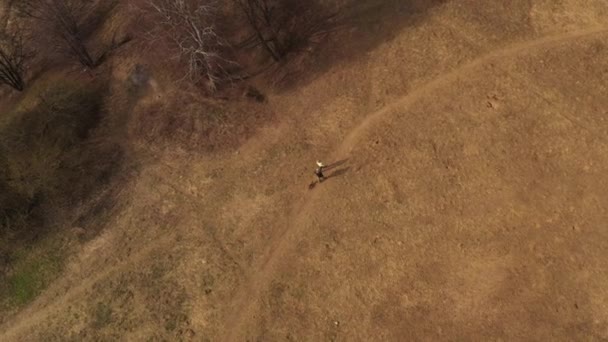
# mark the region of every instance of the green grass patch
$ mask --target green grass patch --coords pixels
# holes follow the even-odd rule
[[[10,278],[9,282],[10,284],[10,290],[11,302],[20,305],[25,304],[32,300],[40,291],[44,286],[44,278],[42,274],[45,270],[45,261],[38,261],[26,265]]]
[[[45,221],[54,203],[65,203],[78,185],[89,180],[78,176],[92,172],[82,167],[81,155],[92,156],[81,151],[90,132],[98,125],[102,110],[102,100],[99,87],[66,80],[41,80],[26,91],[22,99],[11,111],[0,116],[0,322],[5,314],[30,302],[61,272],[64,256],[64,249],[57,234],[50,231]]]
[[[30,248],[26,250],[20,250],[13,253],[12,258],[13,259],[11,271],[6,279],[4,291],[0,291],[0,301],[5,303],[4,307],[9,309],[13,308],[17,308],[30,302],[46,288],[50,282],[56,278],[63,268],[65,251],[58,244],[54,238],[49,237],[48,239],[41,241]]]

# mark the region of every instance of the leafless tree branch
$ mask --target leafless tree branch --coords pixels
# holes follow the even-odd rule
[[[75,58],[84,66],[88,68],[94,68],[98,64],[91,56],[85,42],[85,36],[83,30],[83,23],[88,13],[92,10],[93,2],[85,0],[20,0],[16,5],[19,13],[23,16],[32,20],[43,28],[51,36],[58,40],[57,48],[61,51]]]
[[[261,46],[275,62],[282,60],[286,55],[323,32],[327,32],[326,27],[336,14],[325,14],[322,7],[316,1],[286,0],[233,0],[245,17],[258,43],[253,44],[247,39],[245,47],[252,47]]]
[[[236,64],[224,57],[222,52],[228,47],[228,43],[219,35],[216,29],[217,9],[218,2],[214,0],[147,0],[146,5],[143,9],[145,14],[155,23],[155,27],[146,34],[150,40],[163,40],[171,44],[178,59],[183,62],[186,67],[186,73],[184,77],[194,82],[205,80],[211,90],[215,90],[219,84],[231,78],[227,67]]]
[[[0,33],[0,83],[6,84],[19,91],[21,91],[25,88],[25,83],[23,78],[25,63],[31,55],[25,50],[23,37],[18,29],[11,33],[3,29]]]

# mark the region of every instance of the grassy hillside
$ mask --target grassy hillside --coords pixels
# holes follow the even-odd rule
[[[212,90],[208,81],[178,81],[185,71],[167,41],[150,42],[144,38],[147,17],[133,14],[131,7],[116,6],[97,29],[89,42],[110,41],[113,31],[130,33],[134,40],[113,50],[101,66],[87,72],[64,59],[29,80],[23,95],[6,91],[0,108],[7,108],[0,121],[1,207],[20,227],[3,236],[0,275],[0,341],[109,340],[273,341],[280,340],[603,340],[608,338],[605,252],[608,246],[605,194],[608,184],[604,141],[607,76],[606,53],[608,6],[604,1],[548,1],[476,2],[414,1],[318,2],[333,16],[276,63],[253,38],[243,15],[217,23],[235,48],[228,56],[240,66],[232,71],[240,76]],[[318,158],[329,165],[326,182],[309,187]]]

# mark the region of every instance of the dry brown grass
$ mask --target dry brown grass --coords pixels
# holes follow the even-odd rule
[[[210,151],[224,151],[233,150],[253,135],[261,124],[274,121],[272,112],[262,104],[258,104],[245,98],[230,101],[206,99],[192,92],[184,92],[185,88],[176,83],[171,89],[151,101],[146,101],[136,109],[130,127],[131,136],[134,140],[150,146],[163,147],[178,147],[184,150],[201,152]]]
[[[0,176],[0,187],[4,188],[0,195],[0,245],[5,261],[0,271],[9,284],[13,282],[17,287],[3,292],[0,301],[6,310],[27,303],[59,273],[63,263],[62,259],[70,246],[48,242],[61,240],[64,235],[71,239],[73,224],[84,220],[78,215],[87,215],[87,211],[94,211],[98,223],[101,216],[100,206],[115,207],[113,193],[108,191],[109,182],[123,169],[124,151],[123,145],[125,129],[121,129],[121,108],[115,105],[113,115],[107,111],[106,97],[110,94],[104,82],[94,83],[60,78],[44,76],[26,92],[11,112],[6,113],[0,126],[0,163],[3,172]],[[85,237],[92,238],[97,232],[92,225]],[[62,257],[51,257],[55,252]]]
[[[86,230],[104,220],[100,234],[77,245],[75,257],[52,287],[2,326],[2,340],[261,340],[604,340],[608,337],[606,303],[606,193],[605,95],[606,60],[599,57],[606,47],[606,2],[599,0],[580,1],[516,0],[508,3],[448,1],[430,8],[427,1],[377,1],[361,3],[356,29],[342,32],[326,48],[329,54],[311,53],[307,58],[321,63],[307,76],[305,62],[294,66],[299,75],[293,85],[268,94],[265,105],[244,103],[227,110],[220,102],[200,100],[196,89],[181,87],[154,61],[138,60],[132,46],[117,55],[111,92],[117,107],[129,108],[128,133],[137,149],[128,159],[141,165],[127,183],[117,184],[122,205],[88,211],[81,223]],[[149,68],[150,85],[133,104],[121,90],[138,62]],[[224,118],[234,110],[240,120],[247,119],[251,107],[274,114],[272,121],[260,114],[243,144],[236,139],[237,123]],[[308,191],[315,158],[327,162],[348,159],[327,181]],[[224,127],[214,137],[204,119]],[[207,147],[209,136],[221,142],[220,147]]]

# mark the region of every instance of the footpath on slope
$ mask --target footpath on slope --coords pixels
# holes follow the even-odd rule
[[[504,57],[511,57],[524,54],[528,51],[540,48],[547,48],[566,42],[608,32],[605,27],[593,27],[586,29],[562,34],[547,36],[513,45],[493,51],[436,78],[407,94],[400,99],[367,116],[351,131],[334,151],[330,159],[335,160],[351,159],[349,155],[361,135],[382,118],[397,109],[406,109],[411,105],[425,96],[432,95],[433,91],[458,79],[470,73],[478,67]],[[269,286],[277,269],[278,264],[298,241],[298,237],[303,233],[300,222],[313,214],[312,206],[322,194],[320,189],[309,194],[302,204],[296,211],[291,223],[281,236],[276,236],[270,243],[259,264],[255,266],[251,272],[251,278],[246,280],[236,296],[231,306],[232,313],[228,318],[226,326],[230,328],[226,336],[227,341],[240,341],[245,340],[247,332],[245,326],[255,310],[257,301]]]
[[[311,215],[313,203],[323,195],[320,188],[306,194],[303,202],[293,213],[292,222],[282,234],[274,237],[270,242],[259,262],[251,271],[249,279],[245,279],[231,304],[232,311],[227,318],[226,326],[232,329],[225,334],[228,340],[241,341],[246,333],[243,329],[255,308],[256,301],[269,285],[281,259],[288,254],[303,232],[300,223]],[[429,95],[436,89],[454,81],[480,66],[503,57],[515,56],[530,50],[546,47],[572,40],[607,32],[603,26],[569,33],[544,37],[493,51],[434,79],[380,110],[366,116],[344,139],[331,156],[334,160],[345,159],[364,132],[378,121],[396,109],[406,108],[418,100]],[[142,258],[147,257],[154,246],[140,251],[124,262],[105,270],[94,277],[72,288],[63,295],[45,303],[43,308],[31,310],[27,308],[0,328],[3,332],[1,340],[13,340],[21,333],[41,322],[52,313],[58,311],[71,299],[83,293],[99,279],[124,269]],[[156,242],[155,246],[166,243],[169,239]]]

